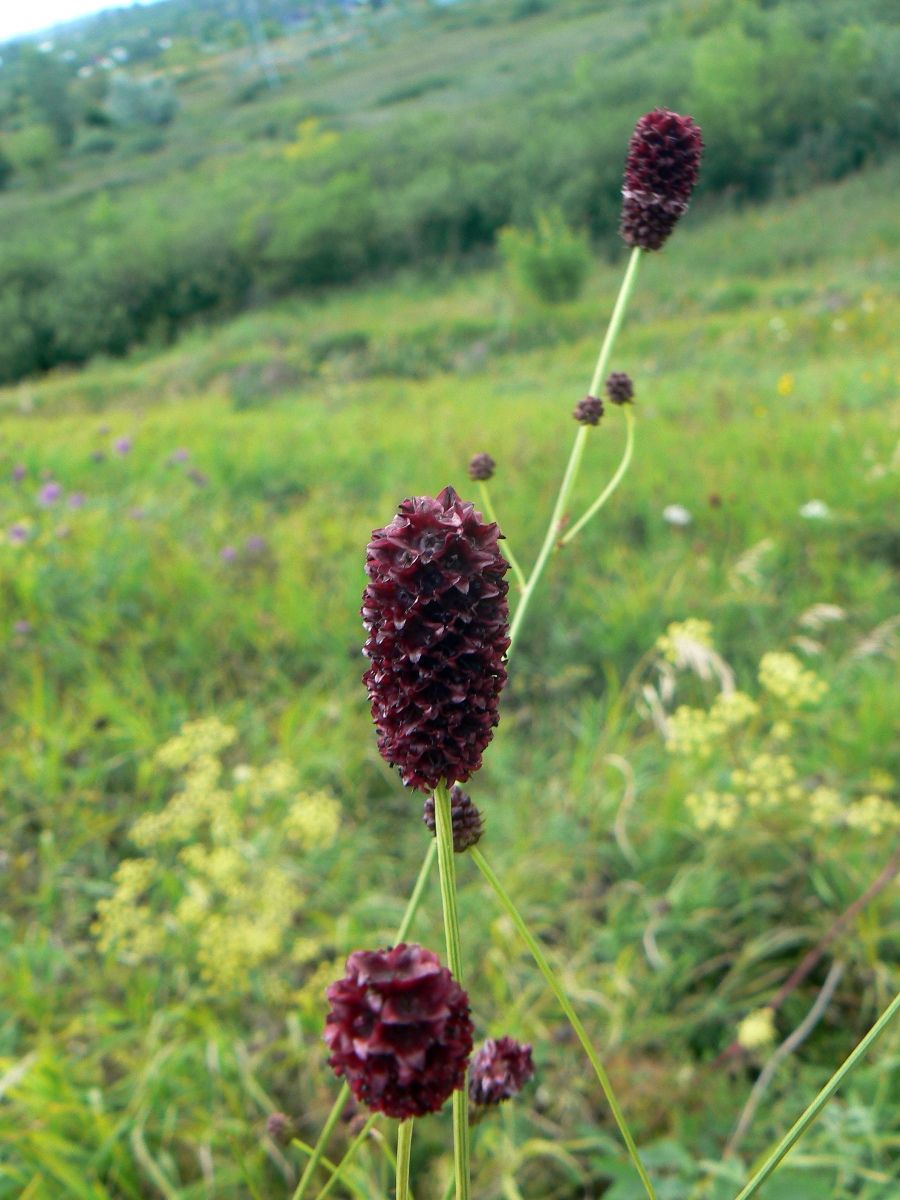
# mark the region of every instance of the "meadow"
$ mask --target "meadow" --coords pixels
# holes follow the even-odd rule
[[[0,1200],[228,1200],[289,1197],[339,1086],[326,1066],[324,991],[353,949],[390,943],[428,844],[421,803],[380,760],[362,682],[360,602],[366,542],[404,498],[452,486],[481,507],[466,465],[477,451],[497,460],[489,491],[508,544],[526,566],[537,554],[626,255],[615,234],[625,141],[637,115],[659,103],[697,113],[708,145],[697,201],[662,254],[647,254],[611,366],[635,379],[637,436],[632,472],[598,518],[550,562],[516,646],[496,736],[470,789],[487,822],[483,847],[559,971],[603,1058],[662,1200],[728,1200],[896,994],[900,963],[897,719],[900,408],[896,114],[895,30],[883,0],[828,5],[500,0],[437,7],[394,3],[349,15],[321,6],[308,28],[269,30],[278,87],[251,69],[241,25],[194,1],[124,11],[60,38],[66,74],[6,47],[0,82],[0,738]],[[471,862],[459,858],[465,977],[479,1038],[509,1034],[534,1044],[536,1081],[473,1129],[474,1194],[483,1200],[636,1200],[643,1195],[582,1052]],[[763,1200],[893,1200],[900,1188],[900,1029],[890,1029],[761,1192]],[[525,285],[498,233],[546,215],[562,223],[590,264],[583,291],[552,305]],[[412,1172],[418,1198],[441,1200],[452,1171],[450,1117],[417,1121]],[[372,1200],[393,1194],[393,1128],[382,1120],[333,1194]],[[623,412],[611,405],[591,438],[570,516],[576,518],[617,468],[624,442]],[[438,950],[443,944],[437,876],[430,878],[411,936]],[[92,67],[114,39],[133,55],[117,86]],[[348,1110],[328,1150],[336,1161],[361,1124]],[[260,0],[264,20],[289,22],[292,5]],[[77,121],[50,137],[62,93]],[[266,1128],[273,1111],[291,1118],[293,1142]]]
[[[516,290],[500,269],[415,275],[258,311],[158,350],[21,383],[2,392],[3,831],[0,1002],[0,1197],[288,1196],[303,1153],[267,1138],[266,1114],[287,1111],[312,1141],[336,1088],[324,1064],[322,991],[352,947],[388,942],[426,845],[419,804],[380,763],[361,685],[359,608],[364,543],[403,497],[452,484],[468,495],[467,458],[487,449],[499,463],[492,493],[504,531],[521,559],[535,554],[619,273],[598,261],[581,299],[549,309]],[[899,911],[890,887],[870,902],[775,1013],[775,1041],[722,1060],[745,1017],[765,1006],[806,952],[883,869],[897,840],[890,807],[899,769],[889,698],[896,679],[897,445],[895,164],[802,196],[691,225],[645,265],[613,365],[636,379],[637,451],[632,476],[595,525],[554,562],[529,619],[476,796],[487,817],[489,855],[550,950],[603,1054],[662,1196],[728,1197],[896,991]],[[590,1076],[502,914],[490,911],[476,873],[461,871],[464,946],[478,1031],[532,1040],[539,1074],[530,1091],[475,1131],[476,1194],[628,1199],[639,1194]],[[892,1031],[762,1194],[886,1200],[896,1192],[896,1030]],[[659,636],[693,617],[759,709],[750,726],[707,758],[668,752],[655,713],[679,703],[707,708],[720,688],[673,664]],[[750,751],[789,760],[792,773],[729,825],[686,803]],[[813,1033],[774,1077],[741,1144],[722,1154],[763,1061],[812,1009],[833,962],[843,969]],[[829,688],[810,706],[759,684],[758,662],[769,651],[790,651]],[[449,1169],[449,1122],[421,1122],[414,1153],[421,1194],[440,1196]],[[579,502],[588,500],[622,453],[621,412],[611,410],[594,434]],[[350,1176],[354,1196],[381,1197],[389,1187],[386,1142],[374,1138]],[[424,944],[441,944],[435,880],[414,931]],[[662,511],[674,503],[689,510],[689,525],[668,525]]]

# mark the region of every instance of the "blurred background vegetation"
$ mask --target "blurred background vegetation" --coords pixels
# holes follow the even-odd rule
[[[637,114],[659,104],[697,114],[709,143],[698,204],[704,211],[832,181],[882,159],[898,139],[900,35],[887,0],[761,3],[739,0],[594,4],[574,0],[385,6],[382,11],[261,3],[259,25],[226,17],[219,5],[178,0],[90,21],[39,46],[23,41],[6,48],[0,79],[0,134],[2,343],[0,381],[172,339],[199,319],[233,313],[279,296],[384,275],[401,267],[472,261],[489,252],[504,225],[527,225],[548,206],[608,254],[614,246],[623,148]]]
[[[499,462],[492,492],[506,536],[526,564],[539,543],[626,255],[616,235],[624,149],[637,116],[658,104],[694,113],[708,146],[696,202],[661,255],[647,256],[613,365],[636,379],[637,456],[628,484],[547,574],[516,653],[499,732],[471,789],[488,820],[484,849],[547,944],[607,1062],[663,1200],[727,1200],[897,991],[900,927],[897,893],[898,428],[898,31],[889,2],[484,0],[346,5],[167,1],[104,15],[0,48],[0,752],[0,1199],[9,1200],[289,1197],[304,1155],[267,1137],[266,1114],[283,1108],[312,1141],[335,1093],[322,1046],[323,990],[352,948],[388,943],[426,845],[420,805],[380,763],[359,677],[364,543],[403,497],[453,484],[468,496],[467,458],[486,450]],[[524,1097],[475,1131],[476,1195],[632,1200],[640,1195],[593,1082],[509,927],[462,860],[464,949],[478,1033],[531,1039],[540,1077]],[[893,1032],[761,1194],[763,1200],[894,1200],[898,1189],[898,1038]],[[572,515],[602,488],[622,454],[622,414],[612,408],[592,436]],[[440,1197],[450,1169],[448,1120],[422,1122],[414,1144],[417,1195]],[[764,1065],[813,1010],[814,1028],[774,1074],[740,1137],[734,1129]],[[391,1193],[384,1144],[370,1142],[346,1193],[375,1200]],[[442,945],[434,880],[414,936]],[[778,998],[803,956],[830,937],[812,971]],[[838,918],[873,886],[877,892],[841,927]]]

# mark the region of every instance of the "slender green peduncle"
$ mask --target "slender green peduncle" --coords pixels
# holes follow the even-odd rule
[[[397,1135],[396,1196],[396,1200],[409,1200],[410,1193],[409,1184],[411,1149],[414,1123],[413,1119],[407,1119],[400,1122]]]
[[[882,1015],[834,1074],[738,1195],[735,1200],[750,1200],[769,1177],[813,1122],[847,1077],[890,1023],[900,1012],[900,992]]]
[[[446,782],[442,780],[435,790],[435,810],[438,859],[448,963],[456,982],[462,983],[461,947],[457,903],[450,792]],[[453,1093],[454,1162],[457,1200],[468,1200],[470,1179],[468,1105],[467,1087],[464,1081],[464,1086]]]
[[[539,944],[531,933],[521,915],[500,881],[477,847],[470,849],[471,857],[494,892],[501,906],[513,922],[577,1036],[593,1068],[625,1144],[630,1158],[641,1179],[649,1200],[656,1200],[654,1189],[641,1160],[637,1148],[606,1072],[591,1043],[583,1024],[569,1001],[562,984],[550,966]]]
[[[367,1139],[372,1128],[378,1119],[379,1114],[371,1114],[362,1128],[350,1144],[342,1159],[337,1165],[325,1186],[317,1196],[317,1200],[324,1200],[338,1183],[344,1182],[345,1186],[349,1186],[343,1178],[343,1173],[360,1147]]]
[[[502,553],[509,563],[518,584],[522,589],[527,585],[522,568],[505,538]],[[500,526],[496,515],[487,485],[484,481],[479,481],[479,487],[481,498],[483,514],[487,517],[489,521]]]
[[[350,1096],[349,1086],[344,1082],[329,1113],[291,1200],[303,1200],[322,1157],[332,1132]],[[395,937],[395,943],[403,942],[408,934],[422,898],[437,852],[437,844],[432,840],[427,851]],[[340,1165],[341,1170],[364,1139],[357,1138],[348,1149]]]
[[[557,544],[566,510],[579,470],[588,434],[588,426],[581,424],[577,432],[545,537],[537,559],[524,587],[511,624],[510,633],[511,646],[515,643],[533,593],[542,575],[550,556]],[[614,342],[620,329],[635,282],[641,251],[640,247],[635,247],[632,251],[607,330],[600,350],[589,390],[589,395],[597,395],[602,381],[606,374]]]
[[[566,546],[604,505],[617,488],[627,472],[632,458],[634,445],[635,420],[633,412],[627,405],[625,409],[626,431],[626,443],[622,459],[615,473],[607,485],[596,499],[575,524],[571,526],[560,540],[560,546]]]

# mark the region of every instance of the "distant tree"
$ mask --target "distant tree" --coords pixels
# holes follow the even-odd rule
[[[122,74],[113,76],[106,104],[106,111],[114,124],[125,126],[150,126],[161,127],[170,123],[174,117],[178,106],[174,91],[168,81],[161,79],[136,80]]]
[[[69,69],[53,56],[29,46],[22,49],[18,62],[20,84],[29,106],[38,122],[51,130],[58,146],[68,148],[74,140],[75,122],[70,87],[71,75]]]
[[[7,135],[5,147],[7,155],[15,170],[21,174],[32,178],[38,182],[45,183],[52,177],[53,169],[59,158],[60,148],[52,129],[46,125],[35,124]]]

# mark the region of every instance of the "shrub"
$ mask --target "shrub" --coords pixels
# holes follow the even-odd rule
[[[586,236],[570,229],[558,209],[538,214],[534,230],[520,230],[509,226],[500,233],[500,249],[505,263],[520,283],[543,302],[553,304],[575,299],[581,292],[591,264],[590,246]]]

